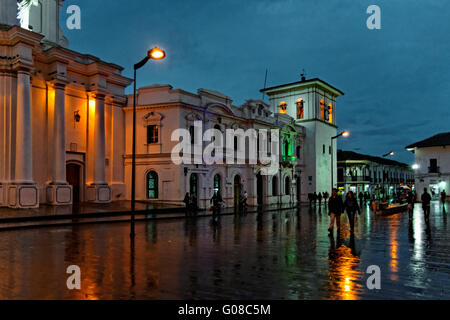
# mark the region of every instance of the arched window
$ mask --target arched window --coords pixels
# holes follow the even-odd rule
[[[156,172],[152,171],[150,171],[147,175],[147,198],[150,199],[158,199],[159,196],[158,191],[158,175]]]
[[[320,118],[321,120],[325,120],[325,104],[323,99],[321,99],[320,102]]]
[[[287,103],[283,101],[284,102],[281,102],[279,106],[280,108],[280,113],[282,114],[286,114],[287,112]]]
[[[302,99],[300,99],[296,101],[297,107],[297,119],[303,119],[304,117],[304,100]]]
[[[333,123],[333,107],[332,103],[329,103],[328,110],[328,119],[329,123]]]
[[[286,195],[290,195],[291,191],[290,188],[291,190],[291,185],[290,178],[288,177],[286,177],[285,182],[285,193]]]
[[[213,185],[214,194],[216,194],[216,195],[220,193],[221,195],[221,176],[218,174],[217,173],[214,177],[214,187]]]
[[[278,196],[278,180],[276,176],[274,176],[272,180],[272,196]]]
[[[290,155],[289,152],[289,141],[287,138],[284,140],[283,147],[284,156],[286,156],[286,157]]]

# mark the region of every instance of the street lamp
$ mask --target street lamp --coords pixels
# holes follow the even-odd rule
[[[393,156],[396,154],[392,151],[388,153],[383,155],[383,157]]]
[[[350,132],[346,131],[344,131],[333,137],[331,137],[331,145],[332,149],[331,156],[331,191],[333,190],[334,186],[334,163],[333,165],[334,157],[333,144],[333,140],[335,140],[340,137],[344,137],[346,138],[350,136]]]
[[[134,238],[135,234],[135,205],[136,201],[135,190],[136,168],[136,71],[145,65],[150,59],[157,60],[161,60],[165,58],[166,54],[164,50],[155,47],[155,48],[149,50],[146,57],[136,64],[134,66],[134,82],[133,105],[133,124],[132,131],[133,129],[132,142],[132,174],[131,197],[131,228],[130,237]]]

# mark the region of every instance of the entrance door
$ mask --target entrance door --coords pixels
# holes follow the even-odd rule
[[[69,184],[73,187],[73,203],[80,203],[81,201],[81,166],[76,164],[67,164],[66,169],[67,180]]]
[[[296,182],[297,199],[298,203],[299,202],[301,201],[301,182],[300,177],[297,177]]]
[[[239,207],[239,203],[241,194],[241,187],[242,189],[241,182],[241,177],[238,175],[236,175],[234,179],[234,207],[237,208]]]
[[[263,205],[263,178],[261,174],[262,173],[258,173],[257,178],[257,201],[258,205]]]

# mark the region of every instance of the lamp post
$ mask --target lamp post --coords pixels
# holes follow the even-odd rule
[[[166,54],[162,49],[154,48],[149,50],[146,57],[138,63],[134,65],[134,82],[133,105],[133,124],[132,131],[133,129],[132,139],[132,166],[131,205],[131,226],[130,237],[135,238],[135,207],[136,199],[135,190],[136,168],[136,71],[145,65],[150,59],[157,60],[161,60],[165,58]]]
[[[351,134],[347,131],[344,131],[331,138],[331,146],[332,150],[331,155],[331,191],[333,190],[334,186],[334,163],[333,165],[334,159],[333,140],[335,140],[340,137],[343,136],[343,137],[347,137]]]

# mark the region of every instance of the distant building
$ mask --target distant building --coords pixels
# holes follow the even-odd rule
[[[414,184],[414,173],[409,165],[389,159],[356,153],[357,152],[339,150],[337,155],[338,177],[338,187],[345,192],[352,191],[357,193],[366,191],[372,194],[380,195],[384,190],[390,197],[399,187],[404,186],[412,187]]]
[[[406,147],[406,149],[414,153],[415,157],[415,172],[416,188],[419,194],[422,194],[424,188],[428,188],[436,196],[443,190],[445,190],[449,196],[450,176],[450,132],[445,133],[441,133],[419,142],[417,142]]]

